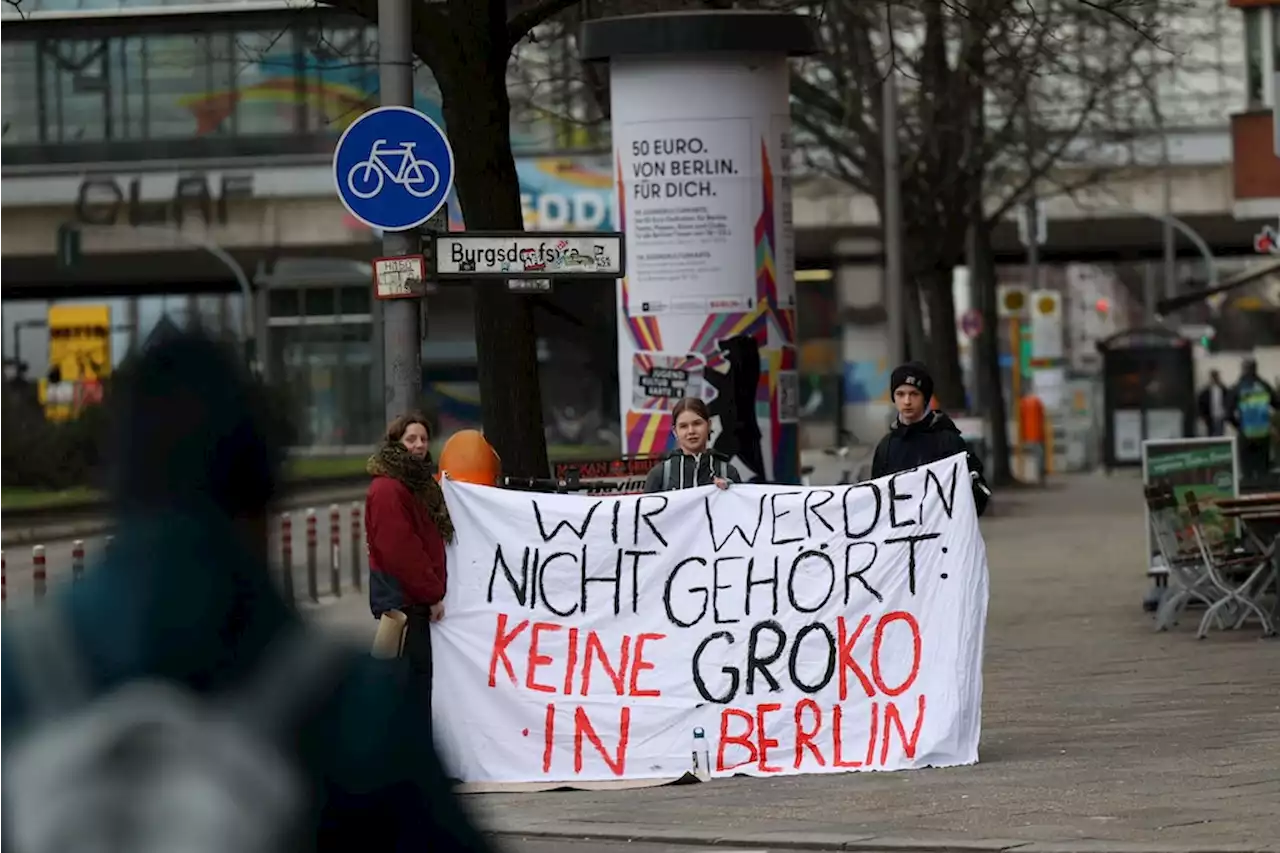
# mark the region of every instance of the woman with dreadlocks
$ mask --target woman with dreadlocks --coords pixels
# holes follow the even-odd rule
[[[443,619],[447,578],[445,545],[453,540],[454,530],[439,484],[432,475],[427,420],[419,413],[401,415],[389,425],[383,442],[366,467],[373,478],[366,497],[365,521],[370,564],[370,604],[375,620],[390,610],[400,610],[408,616],[403,651],[416,689],[429,715],[433,666],[429,623]]]

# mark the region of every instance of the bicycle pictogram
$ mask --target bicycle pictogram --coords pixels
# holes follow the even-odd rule
[[[387,178],[413,196],[419,198],[426,198],[436,191],[440,183],[440,175],[436,166],[430,161],[414,157],[415,142],[405,142],[396,147],[387,147],[387,139],[377,139],[371,148],[368,158],[353,165],[347,176],[347,184],[352,194],[361,199],[371,199],[380,193]],[[399,156],[400,160],[398,169],[392,170],[385,158]]]

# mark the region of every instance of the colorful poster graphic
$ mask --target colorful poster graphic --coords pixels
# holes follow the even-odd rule
[[[1235,460],[1235,439],[1231,437],[1147,441],[1142,444],[1145,485],[1167,485],[1173,488],[1181,518],[1179,538],[1193,544],[1190,507],[1193,503],[1198,507],[1205,536],[1212,542],[1220,542],[1235,534],[1236,526],[1234,521],[1222,515],[1217,502],[1238,497],[1238,481]],[[1156,550],[1152,542],[1152,554]]]
[[[47,323],[49,334],[48,374],[39,381],[38,393],[48,420],[61,421],[73,419],[83,407],[101,402],[103,397],[103,383],[110,375],[112,366],[110,307],[105,305],[55,305],[48,308]]]
[[[611,74],[618,228],[627,234],[627,276],[619,282],[619,356],[624,455],[659,454],[673,446],[670,410],[680,395],[706,399],[712,412],[714,448],[733,457],[746,478],[764,483],[798,481],[798,399],[793,238],[790,196],[790,130],[787,65],[784,58],[740,57],[681,62],[615,59]]]

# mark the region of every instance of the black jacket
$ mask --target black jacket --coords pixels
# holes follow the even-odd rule
[[[983,467],[981,461],[971,453],[954,422],[942,411],[930,411],[918,422],[908,425],[895,421],[890,431],[875,448],[872,464],[871,478],[879,478],[944,459],[959,453],[966,453],[977,513],[982,516],[988,504],[990,492],[983,477]]]
[[[713,484],[714,478],[721,476],[733,483],[742,483],[740,474],[725,455],[709,449],[701,454],[687,454],[680,450],[674,451],[662,462],[650,470],[646,478],[645,493],[652,493]],[[665,472],[669,466],[671,471],[669,487],[664,483]]]

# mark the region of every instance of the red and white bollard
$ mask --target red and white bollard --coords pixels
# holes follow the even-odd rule
[[[314,508],[308,508],[306,512],[306,559],[308,590],[308,595],[312,602],[319,602],[318,585],[318,576],[317,555],[318,537],[316,512]]]
[[[351,538],[350,549],[352,564],[352,576],[354,588],[359,591],[362,587],[363,570],[362,557],[364,550],[361,546],[362,542],[362,524],[361,520],[362,506],[359,502],[353,502],[350,509],[350,534]]]
[[[336,504],[332,504],[329,511],[330,521],[330,579],[331,593],[336,597],[341,597],[341,514],[340,507]]]
[[[293,567],[293,536],[291,515],[287,512],[283,512],[280,519],[282,589],[285,599],[292,604],[294,600]]]
[[[83,578],[85,567],[85,550],[83,540],[78,539],[73,541],[72,552],[72,578],[73,582],[78,582]]]
[[[42,600],[45,596],[47,589],[47,579],[45,545],[35,545],[32,550],[34,595],[37,600]]]

